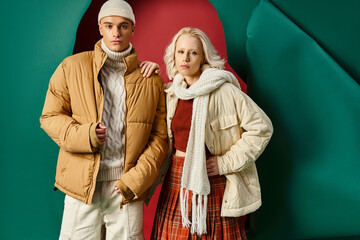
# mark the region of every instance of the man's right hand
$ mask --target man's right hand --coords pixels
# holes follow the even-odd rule
[[[100,123],[99,123],[96,128],[96,134],[102,144],[105,144],[106,136],[106,127],[104,126]]]

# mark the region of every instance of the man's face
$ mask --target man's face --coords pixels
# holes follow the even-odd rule
[[[132,21],[126,18],[118,16],[109,16],[101,19],[99,25],[99,29],[100,33],[103,37],[104,42],[107,47],[111,50],[117,52],[121,52],[129,47],[130,39],[132,36],[134,31],[134,27]]]

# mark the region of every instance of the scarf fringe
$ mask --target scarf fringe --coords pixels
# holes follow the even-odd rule
[[[182,215],[182,223],[183,227],[190,228],[191,228],[191,232],[192,234],[196,233],[199,236],[207,233],[206,228],[206,220],[208,196],[207,195],[195,194],[193,191],[192,198],[192,223],[189,219],[189,211],[188,206],[189,194],[189,190],[184,188],[182,188],[180,192],[181,213]]]
[[[188,202],[189,190],[184,188],[181,188],[180,193],[180,200],[182,220],[182,226],[188,228],[190,227],[191,223],[188,217]],[[185,191],[185,195],[184,193]]]

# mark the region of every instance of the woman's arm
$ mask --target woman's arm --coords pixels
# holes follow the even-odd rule
[[[143,75],[143,77],[150,77],[153,72],[154,72],[159,75],[160,75],[160,66],[156,63],[149,61],[144,61],[140,63],[141,72]]]
[[[261,154],[263,152],[271,137],[273,132],[273,127],[271,121],[255,102],[243,92],[239,91],[234,94],[237,114],[241,122],[239,127],[243,128],[245,130],[238,141],[224,154],[220,156],[217,156],[217,161],[219,170],[219,174],[225,174],[233,172],[238,172],[246,168],[256,160]]]

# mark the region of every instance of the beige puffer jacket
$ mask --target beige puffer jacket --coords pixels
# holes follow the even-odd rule
[[[41,126],[47,133],[60,147],[57,166],[55,186],[66,194],[87,204],[91,204],[100,164],[100,157],[99,148],[101,144],[96,135],[95,130],[97,123],[101,122],[104,100],[100,71],[108,55],[102,52],[100,40],[95,46],[95,50],[74,55],[67,58],[60,64],[51,78],[42,115],[40,119]],[[168,147],[167,141],[165,99],[162,79],[157,75],[153,75],[149,78],[144,78],[140,72],[136,49],[133,49],[130,55],[124,59],[127,69],[125,75],[126,106],[125,127],[125,150],[124,173],[117,184],[124,196],[123,204],[131,201],[142,200],[146,198],[149,188],[157,177]]]

